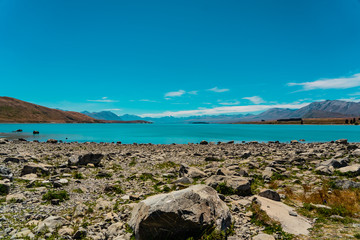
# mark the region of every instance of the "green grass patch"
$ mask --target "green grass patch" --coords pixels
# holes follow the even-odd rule
[[[225,195],[232,195],[236,194],[236,190],[229,186],[228,187],[226,182],[224,182],[219,184],[218,184],[216,188],[214,189],[219,193]]]
[[[73,178],[78,179],[84,179],[84,175],[83,177],[82,173],[78,172],[74,172],[73,174]]]
[[[61,203],[62,202],[69,199],[69,195],[65,190],[55,191],[51,191],[53,190],[49,191],[43,195],[42,200],[45,200],[49,202],[54,199],[58,199]]]
[[[155,165],[154,168],[159,169],[167,169],[177,167],[180,165],[178,164],[177,164],[171,161],[165,161],[167,162],[160,163]]]
[[[129,164],[130,167],[132,167],[136,165],[137,164],[136,160],[136,156],[135,158],[134,156]]]

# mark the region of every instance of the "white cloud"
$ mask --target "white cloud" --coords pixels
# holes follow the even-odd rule
[[[168,100],[172,97],[179,97],[185,95],[183,94],[197,95],[198,91],[187,91],[189,92],[182,90],[177,90],[179,91],[169,92],[165,94],[165,99]]]
[[[217,87],[213,87],[215,88],[208,89],[208,91],[216,92],[219,93],[229,91],[229,89],[220,89]]]
[[[109,97],[102,97],[101,99],[93,100],[88,100],[86,101],[93,102],[100,102],[104,103],[119,102],[116,100],[112,100],[107,98]]]
[[[311,82],[295,83],[289,83],[286,85],[291,86],[302,86],[305,91],[309,90],[322,89],[346,89],[360,86],[360,72],[349,77],[336,78],[330,79],[322,79]]]
[[[339,100],[349,102],[360,102],[360,99],[359,99],[352,97],[353,98],[349,98],[337,99]]]
[[[213,115],[225,114],[236,113],[246,113],[253,112],[264,111],[271,108],[284,108],[297,109],[305,106],[310,103],[303,103],[299,104],[285,104],[263,105],[257,105],[235,106],[231,106],[211,108],[205,108],[193,110],[175,111],[168,111],[160,113],[151,113],[139,115],[142,117],[161,117],[170,116],[177,117],[190,116]]]
[[[141,99],[138,101],[143,102],[150,102],[155,103],[158,101],[146,99]]]
[[[180,91],[169,92],[165,94],[165,97],[178,97],[184,95],[186,92],[183,90],[178,90]]]
[[[265,102],[261,97],[257,96],[254,96],[250,97],[245,97],[241,99],[245,99],[250,101],[255,104],[258,104],[265,103]]]
[[[118,108],[115,108],[111,109],[102,109],[105,111],[122,111],[123,109]]]
[[[233,101],[219,101],[219,104],[222,105],[236,105],[240,104],[240,101],[235,100]]]

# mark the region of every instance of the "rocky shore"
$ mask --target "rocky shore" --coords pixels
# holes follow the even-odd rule
[[[295,141],[287,144],[276,142],[262,143],[252,142],[240,144],[228,143],[209,143],[204,141],[199,144],[171,145],[96,143],[58,143],[54,140],[45,143],[0,139],[0,239],[212,239],[360,239],[360,143],[348,143],[345,139],[326,143],[306,143]]]

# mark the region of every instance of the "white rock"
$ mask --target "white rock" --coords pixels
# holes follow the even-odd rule
[[[284,231],[296,235],[308,235],[309,233],[308,229],[312,227],[309,220],[301,216],[291,216],[288,212],[294,212],[293,208],[281,202],[271,200],[263,197],[257,196],[257,202],[260,203],[261,209],[266,212],[269,217],[276,221],[280,222],[281,225]]]

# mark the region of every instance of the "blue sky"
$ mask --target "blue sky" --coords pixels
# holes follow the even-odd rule
[[[357,101],[360,97],[360,0],[303,0],[193,1],[136,1],[106,0],[102,1],[82,0],[0,0],[0,96],[8,96],[50,107],[79,111],[92,111],[111,110],[118,114],[140,114],[144,116],[178,116],[206,114],[257,112],[273,107],[289,107],[296,108],[312,101],[327,99],[346,99]]]

